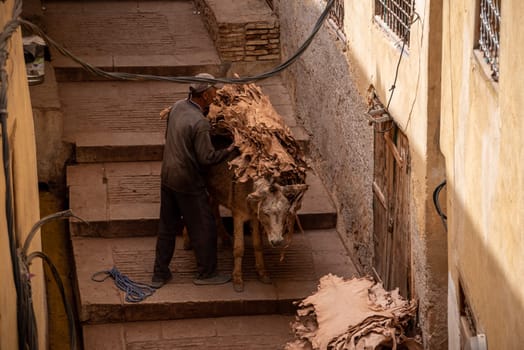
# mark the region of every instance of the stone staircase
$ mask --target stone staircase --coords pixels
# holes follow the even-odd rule
[[[231,284],[204,287],[192,285],[191,278],[196,270],[193,252],[182,250],[182,242],[178,242],[171,267],[175,274],[173,280],[140,303],[125,302],[123,293],[109,280],[97,283],[91,279],[93,273],[115,267],[135,281],[148,283],[152,275],[155,240],[159,208],[159,178],[165,123],[157,117],[160,110],[186,95],[187,85],[164,82],[108,81],[91,76],[74,63],[53,52],[53,61],[64,119],[64,139],[75,144],[76,164],[66,167],[70,209],[89,223],[71,219],[70,229],[76,272],[78,310],[85,349],[282,349],[286,341],[293,339],[289,326],[295,310],[294,302],[315,292],[319,277],[329,272],[348,277],[357,274],[336,232],[336,211],[319,178],[311,170],[307,177],[310,187],[304,198],[299,217],[305,232],[295,234],[281,261],[282,251],[268,248],[264,253],[272,284],[261,284],[256,277],[253,253],[247,236],[244,263],[245,292],[235,293]],[[232,62],[222,62],[206,27],[205,18],[214,10],[213,18],[240,24],[243,10],[246,14],[244,27],[252,30],[266,16],[271,16],[263,0],[251,0],[244,2],[202,0],[197,2],[200,10],[190,1],[130,1],[48,2],[45,18],[49,35],[86,61],[106,70],[168,75],[191,75],[206,71],[221,77],[231,74]],[[258,82],[307,152],[308,135],[296,122],[292,102],[279,76]],[[230,271],[233,263],[231,248],[219,247],[219,270]],[[199,15],[203,5],[209,5],[207,15]],[[223,209],[223,220],[230,221],[230,214]],[[257,18],[255,8],[262,10]],[[228,14],[235,19],[227,21]],[[252,65],[256,71],[256,58]]]

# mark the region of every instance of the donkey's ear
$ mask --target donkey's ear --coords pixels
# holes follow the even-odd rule
[[[284,195],[288,198],[292,198],[303,192],[304,192],[308,189],[308,185],[306,184],[293,184],[295,185],[291,185],[283,186],[283,191]]]
[[[283,191],[283,189],[284,187],[275,182],[272,182],[269,187],[269,191],[272,193],[274,193],[278,191]]]

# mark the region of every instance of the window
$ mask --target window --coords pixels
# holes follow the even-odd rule
[[[478,40],[479,49],[482,53],[485,61],[490,67],[493,80],[498,81],[499,75],[499,60],[500,38],[500,19],[501,21],[500,10],[501,0],[481,0],[480,7],[480,15],[479,42]]]
[[[409,44],[410,31],[410,27],[414,10],[414,0],[375,0],[375,15],[379,17],[389,29],[403,41]]]

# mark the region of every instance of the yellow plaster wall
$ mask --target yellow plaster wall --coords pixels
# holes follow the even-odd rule
[[[478,12],[475,0],[458,0],[451,2],[446,0],[444,8],[443,48],[441,149],[445,155],[448,180],[449,256],[449,273],[450,285],[449,308],[452,312],[449,325],[451,336],[450,349],[458,348],[460,341],[458,327],[460,308],[458,292],[460,285],[474,314],[478,332],[486,334],[489,349],[517,349],[522,347],[524,296],[522,281],[524,274],[524,164],[524,124],[522,116],[524,68],[521,57],[524,52],[524,38],[520,21],[524,13],[524,2],[517,0],[502,0],[502,17],[500,59],[500,83],[493,82],[485,65],[474,52]]]
[[[441,40],[442,6],[440,2],[425,0],[416,0],[415,4],[416,20],[411,27],[411,35],[409,47],[405,47],[389,110],[392,117],[409,139],[411,158],[411,237],[414,292],[420,303],[420,315],[426,349],[447,349],[446,332],[447,237],[445,231],[433,206],[431,195],[436,186],[445,179],[444,162],[439,149],[440,101]],[[364,82],[360,86],[372,83],[376,89],[382,102],[386,105],[390,96],[390,88],[394,83],[396,67],[400,57],[402,44],[374,15],[374,1],[345,1],[345,26],[344,31],[348,40],[349,53],[360,68]]]
[[[33,121],[24,63],[21,33],[19,29],[8,42],[9,59],[6,67],[9,85],[7,94],[8,108],[8,135],[11,153],[15,219],[15,230],[19,245],[23,244],[25,238],[33,225],[39,218],[39,206],[36,164],[36,154]],[[5,212],[5,184],[3,170],[0,179],[0,256],[0,273],[3,285],[0,289],[0,350],[6,350],[17,349],[17,324],[16,295],[13,278],[7,232],[7,224]],[[41,349],[46,349],[47,317],[45,301],[45,284],[41,260],[36,259],[29,270],[35,275],[31,280],[35,313],[37,317],[37,324],[39,335],[39,345]],[[2,29],[12,15],[13,0],[0,3],[0,25]],[[33,241],[29,251],[41,250],[40,238],[38,234]]]
[[[429,10],[421,5],[416,8],[422,19],[412,25],[411,45],[406,48],[401,63],[395,89],[389,110],[399,127],[405,132],[409,139],[412,156],[412,170],[415,177],[412,190],[415,207],[419,212],[420,220],[416,220],[420,233],[424,236],[424,212],[426,193],[426,186],[428,142],[427,136],[428,118],[428,69],[427,42],[429,26]],[[391,35],[387,29],[374,20],[374,9],[373,2],[351,2],[345,1],[346,32],[351,53],[363,72],[362,76],[368,84],[372,83],[377,90],[382,103],[387,104],[390,94],[390,89],[394,82],[396,68],[401,51],[401,45],[398,38]],[[418,5],[424,1],[417,1]]]

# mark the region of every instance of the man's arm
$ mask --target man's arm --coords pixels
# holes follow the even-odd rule
[[[195,152],[197,157],[198,162],[203,165],[210,165],[218,163],[227,157],[235,148],[234,144],[231,144],[228,148],[224,149],[216,150],[215,149],[211,141],[210,134],[209,135],[210,127],[207,121],[203,120],[197,128],[194,141]]]

